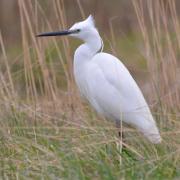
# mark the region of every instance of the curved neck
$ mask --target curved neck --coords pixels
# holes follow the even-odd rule
[[[100,36],[99,37],[99,33],[98,33],[95,35],[90,37],[85,40],[85,44],[84,45],[88,47],[90,52],[90,54],[91,52],[93,56],[94,55],[102,51],[103,49],[103,42]]]
[[[74,57],[74,67],[78,69],[85,64],[92,59],[94,55],[102,51],[103,47],[103,42],[98,32],[99,31],[95,31],[95,32],[90,33],[88,37],[87,35],[86,38],[83,38],[84,42],[84,44],[80,45],[75,52]]]

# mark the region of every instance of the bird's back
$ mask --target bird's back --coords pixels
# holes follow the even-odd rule
[[[139,88],[127,69],[120,61],[120,60],[113,56],[109,54],[105,53],[98,53],[89,61],[86,67],[86,83],[87,91],[85,96],[96,110],[101,114],[105,116],[110,119],[117,121],[123,120],[123,121],[136,127],[148,137],[151,141],[156,143],[160,141],[159,133],[154,120],[147,104]]]

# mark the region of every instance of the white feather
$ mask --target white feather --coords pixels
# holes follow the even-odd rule
[[[94,26],[92,22],[92,18],[91,16],[86,20],[81,22],[74,25],[71,29],[80,29],[80,33],[73,36],[83,40],[85,43],[78,48],[75,53],[74,58],[74,73],[75,79],[81,93],[90,103],[98,113],[104,116],[109,119],[116,121],[123,121],[135,127],[140,131],[153,143],[161,143],[161,138],[158,129],[147,104],[145,100],[141,91],[125,66],[121,62],[120,60],[113,56],[109,54],[105,53],[97,53],[102,46],[102,41],[97,30]]]

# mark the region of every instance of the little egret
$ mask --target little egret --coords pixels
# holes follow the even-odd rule
[[[161,137],[155,122],[145,99],[144,98],[142,93],[135,81],[127,69],[119,59],[112,55],[107,53],[102,52],[103,48],[103,42],[100,36],[98,31],[95,26],[93,18],[91,14],[86,20],[76,23],[68,30],[63,31],[53,32],[44,33],[37,35],[38,37],[51,36],[57,36],[68,35],[73,37],[78,38],[84,42],[84,44],[80,45],[75,52],[74,57],[74,75],[76,83],[79,89],[82,96],[86,98],[96,111],[101,115],[108,119],[114,120],[118,125],[122,121],[135,127],[147,138],[153,143],[156,144],[161,142]]]

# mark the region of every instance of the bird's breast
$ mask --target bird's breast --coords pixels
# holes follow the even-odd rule
[[[77,85],[81,95],[86,98],[87,98],[88,93],[86,75],[87,70],[86,70],[87,68],[85,64],[79,64],[79,65],[75,63],[74,64],[74,76],[76,84]]]

